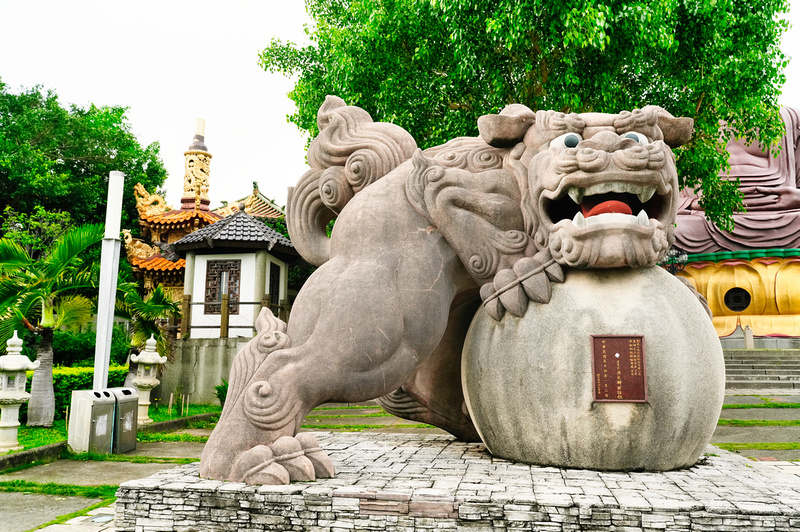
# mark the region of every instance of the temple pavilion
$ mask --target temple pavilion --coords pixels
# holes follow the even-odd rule
[[[143,284],[146,291],[152,290],[159,284],[163,285],[173,301],[179,302],[183,299],[186,260],[180,257],[173,245],[186,236],[217,222],[237,212],[242,204],[246,213],[261,220],[283,218],[286,212],[258,191],[258,184],[253,182],[253,192],[248,196],[214,210],[210,209],[209,189],[210,163],[212,156],[205,144],[204,131],[204,121],[198,119],[192,142],[185,153],[185,173],[180,208],[174,209],[167,205],[163,197],[148,192],[140,183],[133,189],[136,197],[142,239],[133,238],[129,230],[123,231],[127,256],[134,273]]]

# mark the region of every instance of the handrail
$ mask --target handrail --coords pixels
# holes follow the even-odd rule
[[[255,325],[238,325],[230,326],[229,321],[230,305],[253,305],[270,308],[275,315],[283,321],[288,321],[290,310],[290,306],[284,299],[277,304],[271,302],[269,294],[266,294],[261,302],[253,302],[241,301],[229,302],[229,294],[223,294],[218,302],[196,301],[191,301],[191,295],[184,294],[182,304],[182,317],[180,327],[180,333],[182,338],[189,338],[191,335],[191,329],[220,329],[220,338],[228,338],[229,329],[233,328],[238,329],[248,329],[255,330]],[[210,305],[208,304],[220,305],[220,325],[191,325],[191,321],[192,307],[199,305]],[[256,315],[260,314],[260,309],[257,310]]]

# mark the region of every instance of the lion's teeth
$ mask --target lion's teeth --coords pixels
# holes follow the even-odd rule
[[[568,193],[571,198],[576,204],[580,205],[583,199],[584,195],[584,189],[577,187],[568,187]]]
[[[638,192],[638,197],[641,203],[645,203],[651,199],[655,193],[657,187],[651,186],[643,187],[639,193]]]
[[[644,210],[642,210],[638,213],[637,218],[639,225],[646,227],[649,227],[649,218],[647,214]]]
[[[585,227],[586,225],[586,221],[582,213],[583,212],[577,212],[572,221],[575,226],[578,227]]]

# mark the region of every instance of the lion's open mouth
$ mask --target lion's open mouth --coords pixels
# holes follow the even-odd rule
[[[551,201],[545,207],[553,225],[564,219],[571,220],[575,226],[582,227],[605,221],[625,221],[649,227],[649,220],[653,218],[658,219],[663,212],[664,198],[656,193],[656,185],[641,185],[619,182],[605,182],[587,187],[568,186],[566,192],[559,198]]]

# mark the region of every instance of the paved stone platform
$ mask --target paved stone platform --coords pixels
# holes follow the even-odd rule
[[[530,466],[492,457],[482,444],[464,444],[447,436],[407,434],[316,433],[318,439],[336,466],[337,478],[285,486],[256,486],[200,479],[197,464],[181,466],[120,485],[116,507],[116,530],[123,532],[202,530],[278,531],[307,530],[332,532],[378,530],[411,532],[419,530],[596,531],[777,531],[800,530],[800,467],[787,462],[785,468],[775,463],[762,464],[709,446],[707,456],[691,469],[661,473],[618,473]]]

